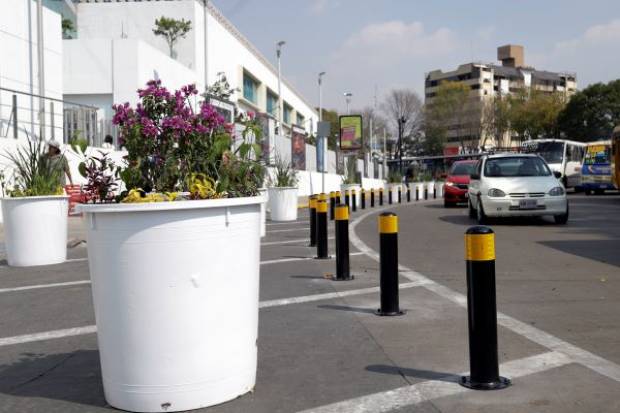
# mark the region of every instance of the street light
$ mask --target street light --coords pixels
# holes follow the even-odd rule
[[[344,95],[346,103],[346,108],[347,114],[350,114],[350,105],[351,99],[353,95],[351,92],[345,92]]]
[[[277,131],[278,129],[278,134],[281,134],[282,120],[282,106],[281,83],[281,56],[282,46],[287,43],[284,41],[280,41],[276,43],[277,64],[278,66],[278,126]]]
[[[321,89],[322,83],[322,77],[327,73],[323,71],[318,74],[318,82],[319,102],[319,121],[322,121],[322,87]]]
[[[325,193],[325,156],[327,149],[327,137],[319,136],[318,135],[318,139],[321,140],[322,144],[320,147],[321,149],[320,157],[322,160],[322,193]],[[319,122],[323,121],[322,120],[322,77],[327,73],[323,71],[318,74],[318,86],[319,102],[318,106],[319,114]],[[317,142],[317,150],[319,149],[318,140]],[[317,128],[317,136],[318,134],[318,126]]]

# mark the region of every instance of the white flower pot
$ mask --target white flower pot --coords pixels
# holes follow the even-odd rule
[[[61,263],[66,260],[67,238],[68,196],[61,195],[59,196],[43,196],[8,198],[2,198],[2,210],[7,258],[9,266],[28,266],[47,265]]]
[[[139,204],[79,205],[87,232],[89,263],[105,398],[112,407],[135,412],[168,412],[190,410],[218,404],[235,398],[253,389],[256,375],[260,249],[260,204],[265,201],[263,197]]]
[[[419,200],[423,200],[424,198],[424,190],[425,184],[422,182],[416,183],[416,185],[418,189]]]
[[[436,186],[437,197],[438,199],[443,198],[443,196],[444,182],[436,182]]]
[[[265,236],[266,234],[266,224],[267,202],[263,202],[265,203],[261,203],[260,209],[261,217],[261,227],[260,234],[261,238]],[[268,195],[268,193],[267,188],[260,188],[259,191],[260,195],[267,199]]]
[[[429,199],[433,199],[435,184],[434,180],[429,182],[427,182],[428,193],[428,197]]]
[[[341,184],[341,204],[345,204],[346,191],[349,190],[351,193],[351,196],[349,198],[349,208],[352,208],[352,202],[353,197],[352,192],[355,189],[356,203],[357,208],[361,208],[361,184]]]
[[[270,219],[273,221],[293,221],[297,219],[298,211],[298,188],[294,187],[271,187],[268,189],[269,195]]]

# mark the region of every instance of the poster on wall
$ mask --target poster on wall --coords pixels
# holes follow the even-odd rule
[[[275,120],[268,114],[264,113],[260,113],[256,115],[258,121],[261,126],[262,130],[261,147],[261,157],[264,162],[268,165],[272,165],[274,162],[273,156],[275,145]]]
[[[343,151],[357,151],[362,149],[362,115],[345,115],[339,117],[340,141],[340,149]]]
[[[291,136],[291,159],[292,167],[298,170],[306,170],[306,162],[305,131],[301,128],[293,126]]]

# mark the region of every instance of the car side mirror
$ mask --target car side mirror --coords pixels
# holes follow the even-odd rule
[[[470,173],[470,179],[473,180],[479,180],[480,178],[480,174],[476,173],[472,173],[471,175]]]
[[[560,179],[562,176],[561,172],[557,171],[553,171],[553,175],[554,175],[556,179]]]

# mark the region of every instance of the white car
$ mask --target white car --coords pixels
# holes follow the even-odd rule
[[[486,223],[488,217],[538,216],[551,215],[557,224],[564,224],[568,221],[569,209],[565,189],[559,179],[560,173],[553,173],[545,161],[540,156],[532,154],[499,154],[482,157],[471,177],[468,191],[469,203],[469,214],[471,218],[476,218],[480,224]]]

